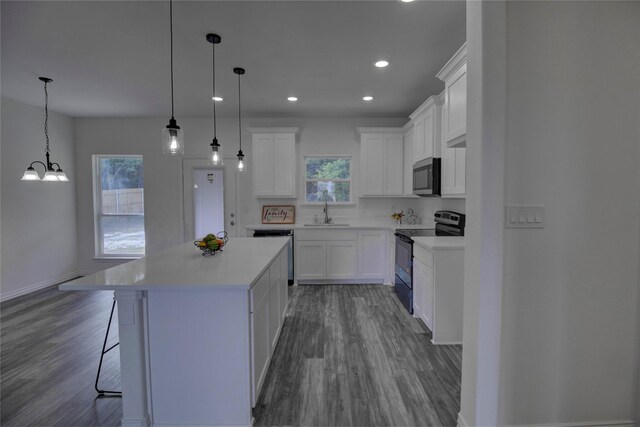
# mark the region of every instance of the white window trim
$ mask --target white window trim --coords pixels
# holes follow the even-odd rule
[[[130,158],[143,159],[143,155],[109,155],[103,154],[101,155],[92,155],[93,185],[94,226],[94,259],[129,259],[127,260],[143,258],[146,253],[146,237],[145,240],[145,254],[129,254],[125,253],[115,254],[105,254],[101,252],[103,246],[101,228],[101,217],[144,217],[144,214],[102,214],[101,184],[100,167],[100,160],[107,158]]]
[[[344,159],[349,160],[349,168],[350,178],[346,179],[331,179],[328,181],[339,182],[350,182],[349,201],[343,202],[326,202],[330,205],[345,206],[355,205],[353,194],[354,190],[353,177],[353,161],[352,156],[346,155],[305,155],[303,158],[303,193],[304,201],[300,204],[312,206],[324,205],[325,202],[315,202],[307,201],[306,196],[307,198],[307,182],[312,182],[327,181],[327,179],[308,179],[306,176],[306,165],[307,159]]]

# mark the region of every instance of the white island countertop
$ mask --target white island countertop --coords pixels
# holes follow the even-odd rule
[[[427,237],[411,236],[414,243],[424,248],[429,249],[463,249],[465,245],[465,237],[445,237],[441,236],[431,237]]]
[[[212,256],[202,256],[202,252],[192,243],[187,243],[173,247],[163,252],[119,265],[97,273],[68,282],[59,286],[60,290],[176,290],[199,289],[250,289],[260,276],[288,243],[290,237],[280,237],[267,239],[241,238],[231,238],[221,251]]]

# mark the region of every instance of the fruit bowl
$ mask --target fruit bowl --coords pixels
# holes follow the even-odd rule
[[[227,233],[224,230],[216,234],[218,235],[209,234],[202,239],[194,241],[194,245],[202,251],[202,255],[205,256],[215,255],[216,251],[222,251],[222,247],[227,243],[228,239]]]

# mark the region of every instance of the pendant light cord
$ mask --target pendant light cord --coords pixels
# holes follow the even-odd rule
[[[44,83],[45,101],[45,116],[44,129],[46,141],[46,146],[45,153],[49,156],[50,150],[49,138],[48,131],[48,98],[47,83],[49,83],[45,81]]]
[[[242,148],[241,127],[241,101],[240,80],[240,74],[238,74],[238,103],[239,131],[239,146],[240,152]]]
[[[216,96],[215,75],[215,43],[212,43],[212,71],[213,69],[212,76],[212,90],[213,94],[212,98],[213,102],[213,124],[214,140],[217,136],[216,129],[216,99],[215,101]]]
[[[173,59],[173,23],[172,14],[173,16],[172,7],[172,0],[170,0],[170,51],[171,73],[171,94],[172,116],[172,120],[174,117],[174,92]]]

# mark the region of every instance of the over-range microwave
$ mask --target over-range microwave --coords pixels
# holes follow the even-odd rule
[[[439,158],[430,157],[415,163],[413,167],[413,194],[420,196],[439,196],[441,193],[441,159]]]

